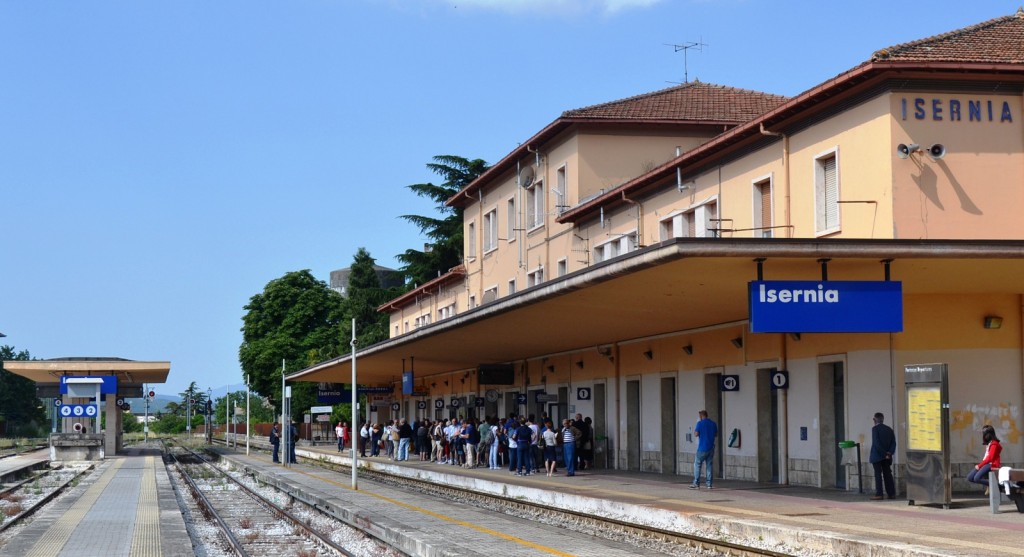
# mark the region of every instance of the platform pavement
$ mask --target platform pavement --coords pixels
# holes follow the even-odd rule
[[[361,465],[388,470],[398,474],[539,501],[557,507],[577,509],[638,522],[691,525],[713,536],[784,543],[790,547],[848,556],[907,556],[914,555],[957,556],[1024,555],[1024,514],[1018,513],[1014,504],[1004,497],[999,514],[990,512],[988,498],[980,492],[956,493],[948,510],[940,505],[909,505],[906,499],[870,501],[871,493],[789,486],[716,479],[714,490],[689,490],[690,477],[604,470],[578,472],[575,477],[535,475],[522,477],[483,468],[468,469],[413,460],[396,462],[380,457],[359,460]],[[351,459],[329,446],[298,447],[297,455],[349,464]],[[269,461],[266,455],[252,457]]]
[[[131,448],[101,462],[89,476],[63,496],[39,512],[0,549],[0,556],[42,556],[81,557],[146,556],[181,557],[194,555],[184,521],[157,445],[149,447]]]
[[[25,471],[34,469],[44,467],[49,460],[49,449],[43,449],[16,455],[0,458],[0,482],[5,482],[9,476],[14,476],[19,475]]]

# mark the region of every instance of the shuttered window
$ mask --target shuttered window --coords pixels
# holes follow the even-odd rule
[[[755,228],[757,228],[755,235],[765,238],[769,238],[773,237],[772,201],[771,194],[772,193],[771,182],[766,180],[755,185]]]
[[[816,160],[815,184],[816,230],[819,234],[838,231],[840,227],[839,198],[839,180],[836,154],[832,153]]]

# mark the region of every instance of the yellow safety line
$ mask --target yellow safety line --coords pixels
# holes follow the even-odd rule
[[[145,460],[145,468],[142,478],[130,553],[131,557],[160,557],[162,553],[160,533],[159,512],[156,481],[153,456],[147,456]]]
[[[63,548],[79,523],[96,502],[123,463],[125,459],[117,459],[103,474],[65,513],[62,517],[51,526],[28,552],[26,557],[50,557],[58,554]]]
[[[487,528],[463,521],[453,519],[441,514],[414,506],[367,490],[355,490],[355,492],[370,495],[384,501],[452,523],[509,541],[561,557],[574,557],[575,554],[563,552],[553,548],[534,543]],[[293,469],[295,471],[308,477],[323,481],[341,488],[352,490],[350,486],[334,481],[328,478]]]

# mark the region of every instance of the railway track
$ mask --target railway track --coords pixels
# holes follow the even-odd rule
[[[352,536],[338,530],[344,526],[336,524],[315,526],[316,521],[308,516],[319,511],[298,509],[289,495],[285,494],[287,503],[282,505],[225,471],[201,455],[187,449],[177,448],[166,452],[168,465],[178,472],[205,518],[217,525],[221,538],[232,554],[240,556],[257,555],[295,555],[299,557],[310,557],[328,555],[355,556],[387,554],[387,548],[376,546],[367,548],[366,539],[358,539],[359,551],[351,551],[344,545],[335,541],[336,537]]]
[[[792,557],[790,554],[693,534],[659,528],[532,502],[527,500],[479,492],[405,476],[397,476],[380,471],[361,468],[359,474],[362,481],[371,481],[397,488],[414,490],[439,498],[466,503],[489,510],[546,522],[577,532],[615,540],[627,540],[636,546],[662,552],[666,547],[687,548],[697,551],[712,552],[723,555],[749,557]],[[308,463],[347,475],[351,468],[321,459],[305,459]]]
[[[28,477],[8,485],[0,489],[0,535],[23,522],[79,480],[85,474],[93,469],[91,465],[55,469],[34,473]]]

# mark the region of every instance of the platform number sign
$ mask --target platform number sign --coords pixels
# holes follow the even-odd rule
[[[721,378],[720,387],[723,392],[739,391],[739,375],[722,375]]]
[[[577,389],[577,400],[591,400],[591,389],[587,387],[581,387]]]
[[[771,389],[775,390],[782,389],[788,389],[789,383],[788,371],[782,370],[776,370],[771,373]]]
[[[396,412],[400,411],[401,408],[400,403],[393,403],[391,406],[391,410]]]
[[[98,413],[96,405],[90,404],[64,404],[59,407],[59,412],[62,418],[81,417],[85,417],[92,418],[96,417]]]
[[[451,407],[456,409],[459,408],[461,403],[459,399],[455,397],[452,397],[450,401],[451,403]]]
[[[53,402],[54,407],[59,409],[62,406],[63,402],[60,398],[55,398]]]
[[[428,404],[424,401],[417,401],[417,409],[422,410],[426,409],[427,405]]]
[[[434,407],[439,410],[444,409],[444,400],[442,399],[436,399],[434,403]]]

